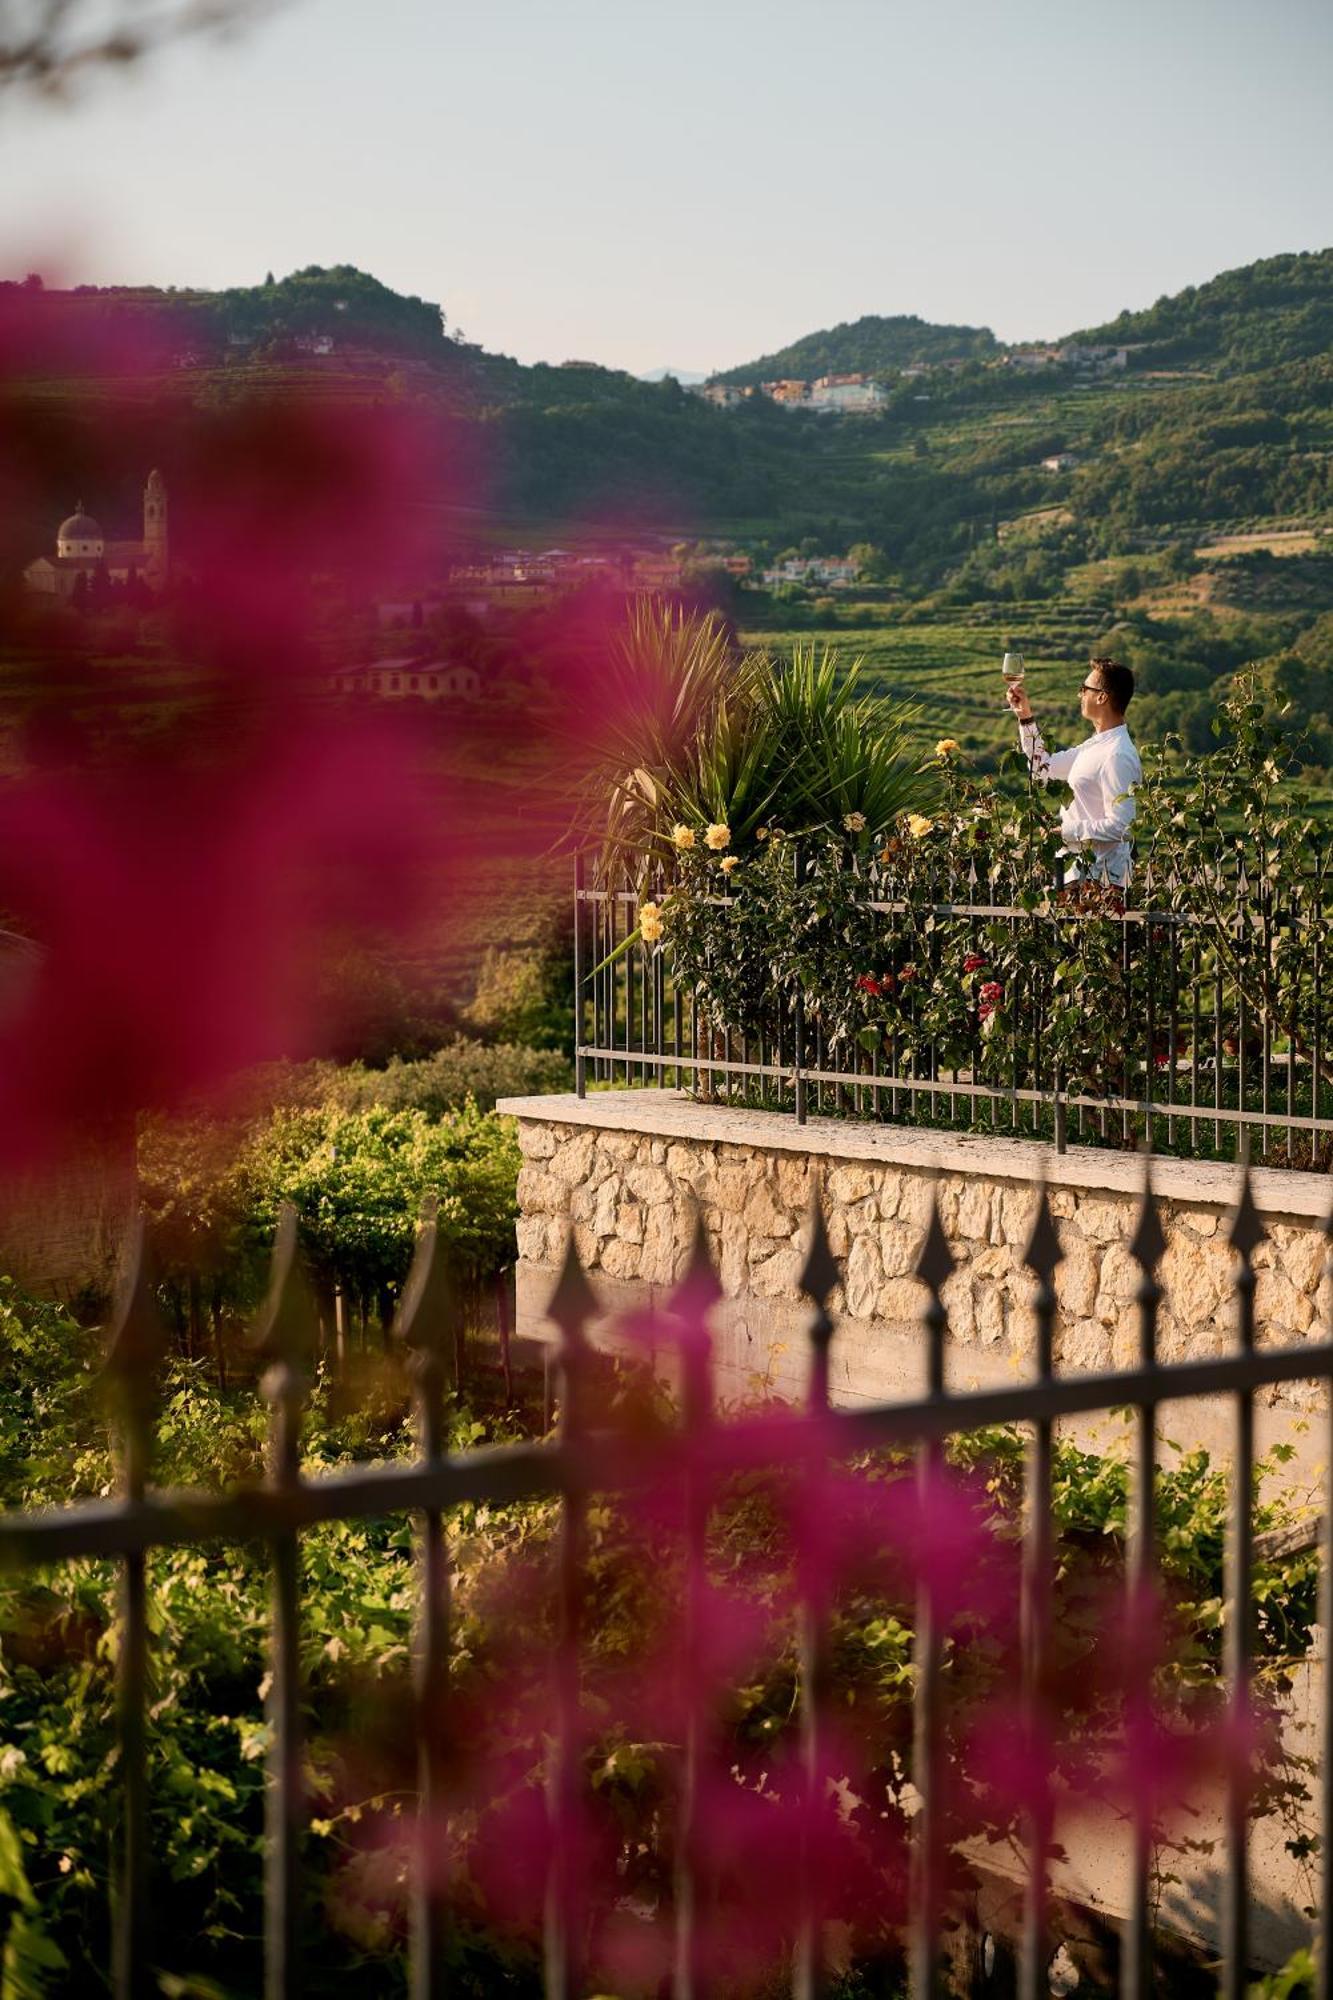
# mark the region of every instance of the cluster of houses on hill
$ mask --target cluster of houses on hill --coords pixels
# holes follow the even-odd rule
[[[888,391],[882,383],[863,373],[825,375],[810,382],[795,378],[785,378],[763,383],[757,388],[712,381],[697,385],[695,392],[716,407],[734,408],[757,394],[787,408],[805,408],[828,414],[869,414],[883,408],[888,402]]]
[[[789,584],[820,587],[831,590],[848,589],[855,585],[861,575],[861,564],[850,557],[787,557],[762,572],[762,581],[765,587],[774,588]]]
[[[693,392],[717,408],[733,409],[759,395],[787,408],[812,410],[827,414],[872,414],[884,408],[890,399],[885,380],[863,373],[825,375],[812,381],[784,377],[756,385],[739,385],[713,379],[694,386]],[[1061,369],[1095,375],[1127,369],[1130,349],[1126,346],[1072,343],[1055,346],[1037,346],[1013,349],[983,365],[1027,372]],[[890,372],[901,382],[919,381],[936,373],[955,373],[969,364],[963,358],[945,358],[933,363],[914,363]]]
[[[1000,365],[1026,372],[1037,372],[1052,369],[1068,369],[1083,373],[1100,374],[1126,371],[1130,349],[1125,346],[1097,345],[1067,343],[1060,346],[1037,346],[1012,350],[1004,356]]]

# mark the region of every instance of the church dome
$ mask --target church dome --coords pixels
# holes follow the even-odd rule
[[[100,541],[104,539],[102,527],[95,519],[83,512],[81,502],[78,511],[60,524],[57,539],[62,542],[69,541]]]

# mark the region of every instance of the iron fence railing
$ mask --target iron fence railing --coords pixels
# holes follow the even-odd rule
[[[1231,1227],[1238,1333],[1233,1351],[1165,1364],[1156,1351],[1164,1233],[1147,1182],[1130,1251],[1137,1264],[1137,1361],[1114,1372],[1060,1376],[1054,1362],[1055,1278],[1062,1250],[1043,1191],[1024,1259],[1034,1278],[1035,1378],[1000,1387],[953,1392],[946,1385],[948,1242],[933,1209],[914,1269],[923,1291],[927,1392],[904,1402],[836,1412],[830,1408],[831,1295],[840,1275],[816,1210],[801,1285],[812,1304],[807,1403],[757,1425],[713,1415],[707,1313],[717,1296],[701,1234],[667,1320],[680,1343],[683,1390],[680,1427],[655,1438],[596,1430],[589,1420],[594,1296],[571,1248],[550,1302],[562,1385],[559,1436],[448,1455],[442,1417],[456,1329],[442,1246],[432,1222],[423,1225],[395,1329],[413,1359],[420,1460],[307,1478],[301,1468],[301,1424],[315,1331],[291,1210],[283,1214],[261,1329],[270,1420],[268,1476],[261,1487],[221,1495],[156,1491],[152,1486],[153,1378],[163,1342],[140,1232],[114,1319],[108,1367],[120,1394],[123,1430],[122,1485],[116,1497],[0,1520],[0,1564],[36,1567],[75,1557],[113,1558],[121,1567],[121,1620],[117,1662],[123,1827],[116,1873],[114,1990],[124,2000],[154,1992],[153,1860],[148,1841],[151,1723],[150,1554],[169,1545],[263,1541],[272,1583],[269,1636],[265,1984],[269,2000],[300,1993],[303,1838],[300,1535],[315,1524],[410,1512],[418,1519],[414,1726],[419,1764],[410,1982],[418,2000],[449,1991],[450,1881],[441,1860],[448,1807],[450,1584],[446,1516],[461,1503],[559,1496],[558,1657],[547,1769],[550,1829],[546,1993],[572,2000],[588,1991],[576,1823],[591,1727],[580,1697],[590,1497],[683,1487],[687,1494],[683,1617],[687,1650],[700,1644],[706,1611],[708,1497],[737,1465],[831,1462],[870,1445],[914,1450],[922,1496],[929,1503],[946,1439],[994,1425],[1029,1425],[1023,1563],[1023,1703],[1030,1715],[1043,1703],[1052,1644],[1052,1443],[1059,1422],[1115,1408],[1133,1413],[1127,1616],[1158,1568],[1156,1414],[1166,1400],[1227,1396],[1235,1415],[1225,1614],[1227,1703],[1238,1724],[1245,1716],[1255,1652],[1254,1412],[1256,1395],[1284,1382],[1333,1380],[1333,1337],[1281,1349],[1257,1345],[1255,1255],[1266,1235],[1244,1177]],[[940,1785],[944,1710],[943,1644],[928,1576],[920,1577],[915,1641],[913,1781],[922,1802],[914,1822],[909,1944],[914,1992],[941,1991],[945,1861]],[[704,1882],[694,1861],[706,1721],[696,1692],[685,1739],[676,1923],[676,1995],[695,2000],[707,1989],[699,1942]],[[810,1789],[819,1785],[829,1727],[828,1591],[817,1564],[800,1568],[802,1765]],[[1232,2000],[1245,1992],[1251,1957],[1247,1773],[1233,1762],[1228,1778],[1222,1990]],[[1121,1955],[1121,1993],[1142,2000],[1154,1989],[1154,1938],[1149,1882],[1155,1811],[1147,1788],[1134,1807],[1130,1909]],[[1051,1947],[1051,1824],[1044,1805],[1031,1807],[1021,1993],[1044,1995]],[[819,1876],[802,1852],[790,1986],[801,2000],[827,1991]],[[1324,1697],[1323,1826],[1333,1825],[1333,1675]],[[1322,1846],[1321,1934],[1333,1908],[1333,1842]],[[1324,1951],[1319,1991],[1333,1984]]]
[[[1157,1152],[1320,1168],[1333,1164],[1333,1030],[1326,982],[1333,935],[1333,855],[1316,856],[1298,892],[1277,890],[1233,848],[1200,867],[1199,888],[1166,869],[1141,868],[1128,898],[1053,881],[1034,899],[1004,870],[917,863],[907,880],[872,862],[861,870],[860,909],[882,920],[885,957],[908,936],[915,981],[874,1049],[829,1037],[815,994],[775,991],[743,1028],[710,1003],[707,972],[676,977],[670,944],[649,953],[634,941],[641,902],[670,900],[672,885],[659,871],[624,864],[590,875],[577,863],[575,898],[575,1053],[577,1086],[657,1083],[723,1102],[808,1117],[809,1112],[1044,1137],[1062,1152],[1068,1142],[1125,1146],[1143,1139]],[[988,1050],[984,1012],[974,1014],[966,1047],[922,1030],[932,985],[964,930],[985,947],[1028,962],[1007,985],[1007,1031]],[[1056,946],[1075,954],[1090,924],[1113,936],[1099,976],[1075,988],[1082,1021],[1075,1054],[1057,1031]],[[804,866],[800,843],[790,841],[793,870]],[[706,900],[724,911],[737,899],[718,894]]]

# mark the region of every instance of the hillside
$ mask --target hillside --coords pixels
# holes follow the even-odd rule
[[[1207,283],[1161,299],[1145,311],[1125,311],[1106,324],[1071,337],[1080,341],[1142,344],[1135,366],[1214,363],[1235,371],[1268,367],[1295,360],[1328,355],[1333,348],[1333,248],[1316,252],[1281,255],[1221,274]]]
[[[908,366],[964,359],[989,359],[1002,351],[990,328],[933,324],[913,315],[881,316],[869,315],[807,336],[757,360],[721,374],[716,380],[743,386],[781,378],[815,379],[826,374],[855,373],[889,376]]]
[[[492,523],[497,534],[564,536],[573,528],[735,539],[761,559],[795,545],[834,554],[862,542],[879,552],[881,579],[909,598],[944,587],[960,602],[1057,593],[1068,570],[1105,557],[1128,558],[1280,520],[1318,528],[1333,504],[1333,252],[1269,259],[1087,332],[1133,348],[1129,371],[1091,376],[1060,367],[1031,373],[1000,365],[989,331],[874,317],[812,336],[734,373],[737,377],[911,363],[929,369],[927,379],[890,379],[886,408],[877,417],[824,418],[755,397],[736,410],[716,410],[669,379],[654,384],[591,364],[528,367],[449,339],[441,310],[343,265],[219,294],[0,288],[1,422],[14,471],[14,516],[0,519],[0,569],[33,555],[31,519],[60,515],[86,487],[114,519],[132,516],[144,465],[169,464],[185,518],[198,434],[239,402],[306,404],[388,426],[406,416],[448,474],[414,501]],[[962,370],[935,366],[970,343],[974,354]],[[1072,453],[1073,469],[1048,472],[1042,459]]]

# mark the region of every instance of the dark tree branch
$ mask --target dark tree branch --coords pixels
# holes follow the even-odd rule
[[[278,0],[113,0],[109,8],[95,0],[0,0],[0,92],[16,88],[53,98],[63,96],[92,71],[135,63],[170,43],[201,32],[224,33],[270,11]]]

